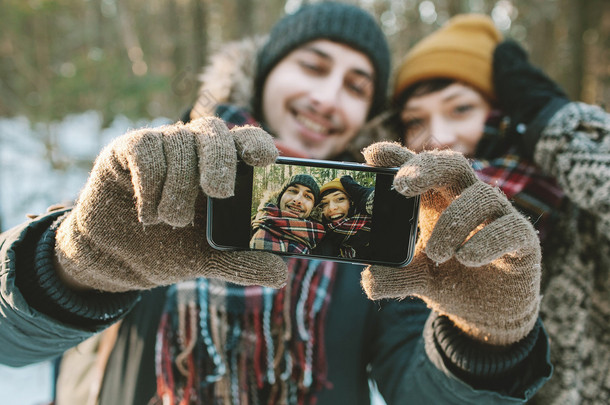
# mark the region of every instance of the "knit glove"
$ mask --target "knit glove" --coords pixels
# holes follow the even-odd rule
[[[238,154],[247,164],[261,166],[272,163],[278,155],[271,136],[256,127],[236,127],[230,131],[219,118],[207,117],[185,124],[180,123],[153,129],[140,129],[119,137],[101,152],[75,207],[57,229],[55,252],[64,274],[81,287],[114,292],[151,288],[201,276],[218,278],[243,285],[252,284],[274,287],[281,287],[286,282],[287,270],[282,259],[270,253],[254,252],[222,252],[209,247],[206,237],[206,195],[223,199],[233,195]]]
[[[507,134],[517,140],[522,153],[531,159],[534,155],[534,150],[542,131],[555,112],[570,101],[564,91],[543,72],[531,64],[525,51],[518,43],[508,40],[499,44],[494,51],[493,60],[493,82],[499,106],[510,118],[510,123]]]
[[[420,233],[412,262],[404,268],[394,268],[379,266],[368,267],[362,274],[362,284],[369,299],[420,297],[435,311],[446,316],[461,330],[476,340],[495,345],[508,345],[526,336],[536,322],[540,300],[541,252],[538,237],[531,223],[516,210],[499,190],[478,180],[467,160],[460,153],[438,150],[416,154],[394,143],[384,142],[370,145],[364,152],[367,163],[377,166],[402,166],[394,180],[395,190],[407,197],[421,195],[419,222]]]
[[[357,212],[367,212],[367,204],[373,192],[374,188],[372,187],[365,187],[356,182],[352,177],[348,175],[344,175],[339,179],[342,185],[354,203],[357,208]]]

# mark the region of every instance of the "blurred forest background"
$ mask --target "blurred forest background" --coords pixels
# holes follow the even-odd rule
[[[67,114],[93,110],[102,114],[104,124],[108,125],[117,114],[136,119],[164,116],[174,119],[194,100],[198,73],[212,52],[219,49],[224,42],[266,32],[279,17],[308,1],[293,0],[3,0],[0,6],[0,117],[23,115],[36,122],[62,119]],[[607,104],[610,98],[610,0],[361,0],[354,1],[373,13],[381,23],[390,41],[396,63],[413,43],[437,28],[453,15],[464,12],[478,12],[490,14],[504,34],[518,40],[530,51],[531,59],[561,84],[572,98],[590,103]]]

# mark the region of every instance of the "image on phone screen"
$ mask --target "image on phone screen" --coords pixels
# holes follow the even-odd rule
[[[249,247],[253,249],[305,254],[315,254],[345,258],[371,259],[371,230],[374,206],[376,173],[342,169],[273,164],[262,168],[254,168],[251,212],[252,222],[252,232]]]
[[[418,200],[405,198],[391,188],[395,170],[374,168],[362,165],[320,161],[292,162],[297,159],[281,159],[278,163],[263,167],[251,167],[240,163],[236,184],[236,196],[229,199],[210,199],[208,221],[208,239],[212,246],[219,248],[236,248],[269,251],[285,255],[328,258],[341,261],[403,265],[411,259],[416,235]]]

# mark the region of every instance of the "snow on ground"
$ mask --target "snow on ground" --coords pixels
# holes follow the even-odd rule
[[[26,213],[43,213],[50,204],[73,201],[85,182],[93,160],[103,146],[129,129],[147,126],[157,126],[170,122],[166,119],[161,119],[151,122],[141,121],[133,123],[124,117],[116,117],[108,128],[102,128],[102,118],[97,112],[91,111],[81,114],[68,116],[62,121],[48,124],[30,123],[25,117],[5,118],[0,119],[0,193],[0,218],[3,231],[23,222]]]
[[[85,113],[67,116],[62,121],[45,124],[30,123],[26,117],[0,118],[0,223],[2,232],[25,221],[27,213],[44,213],[47,207],[55,203],[73,201],[86,181],[93,160],[103,146],[129,129],[147,126],[153,127],[169,123],[169,119],[161,119],[150,122],[143,121],[133,122],[123,117],[116,117],[108,128],[102,128],[102,118],[97,112],[90,111]],[[0,365],[0,388],[2,405],[40,405],[49,403],[52,395],[52,366],[49,361],[21,368],[13,368]]]

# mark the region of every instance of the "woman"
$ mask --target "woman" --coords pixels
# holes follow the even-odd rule
[[[370,239],[371,219],[374,195],[374,189],[361,186],[351,176],[345,175],[324,184],[320,190],[320,202],[316,208],[321,215],[326,232],[326,236],[322,240],[316,253],[324,255],[337,256],[347,258],[365,258],[370,257]]]
[[[453,149],[469,157],[480,179],[501,189],[519,210],[527,214],[538,230],[543,247],[543,273],[541,315],[551,336],[551,357],[555,367],[555,375],[533,399],[539,403],[608,403],[610,399],[610,342],[607,337],[610,314],[610,283],[608,273],[610,261],[610,136],[610,116],[597,107],[569,101],[561,89],[539,70],[529,64],[525,53],[515,42],[503,42],[491,19],[480,15],[461,15],[450,20],[448,24],[420,42],[408,53],[397,71],[393,96],[394,109],[377,133],[398,133],[400,141],[416,152],[431,149]]]

